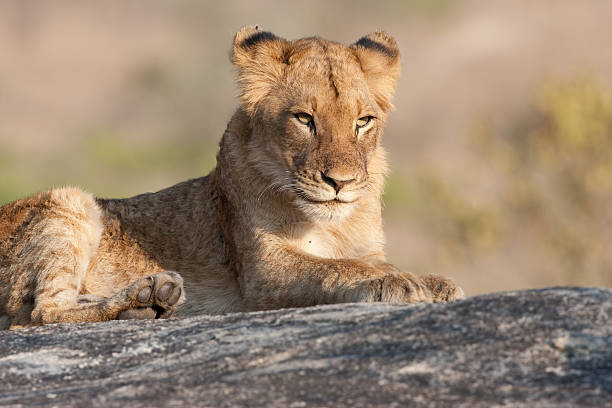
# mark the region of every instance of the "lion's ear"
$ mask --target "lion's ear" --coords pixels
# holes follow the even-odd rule
[[[395,40],[389,35],[383,31],[377,31],[363,37],[350,46],[360,62],[370,89],[379,105],[383,110],[387,111],[393,108],[391,101],[396,88],[396,83],[400,73],[400,57],[399,48]]]
[[[237,81],[241,89],[241,97],[249,114],[253,114],[258,102],[267,95],[281,77],[286,63],[286,56],[289,42],[269,32],[263,31],[256,26],[245,26],[235,35],[231,58],[238,71]]]

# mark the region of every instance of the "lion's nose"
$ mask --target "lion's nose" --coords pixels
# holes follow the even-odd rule
[[[328,184],[334,188],[337,195],[343,187],[357,180],[351,176],[336,174],[332,171],[327,171],[325,172],[321,172],[321,176],[323,181]]]

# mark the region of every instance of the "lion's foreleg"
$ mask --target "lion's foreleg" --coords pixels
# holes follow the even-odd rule
[[[287,248],[280,248],[262,257],[253,267],[247,269],[241,283],[248,309],[264,309],[288,307],[296,307],[327,303],[358,302],[375,302],[379,301],[397,303],[432,302],[432,293],[420,278],[411,274],[378,268],[366,261],[355,259],[324,259],[299,253]]]

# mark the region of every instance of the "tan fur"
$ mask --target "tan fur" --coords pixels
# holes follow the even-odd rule
[[[216,168],[207,176],[181,183],[161,191],[120,200],[97,199],[75,188],[56,189],[0,207],[0,325],[18,327],[58,322],[97,321],[124,318],[167,317],[181,305],[181,314],[234,312],[352,301],[409,303],[453,300],[462,296],[462,291],[447,279],[431,276],[423,279],[399,271],[384,261],[381,201],[386,163],[380,140],[400,69],[399,52],[395,41],[382,31],[370,34],[349,47],[315,37],[290,42],[253,27],[244,27],[235,37],[232,53],[243,102],[231,120],[221,141]],[[314,119],[306,125],[295,114],[307,113]],[[186,290],[191,299],[184,304]]]

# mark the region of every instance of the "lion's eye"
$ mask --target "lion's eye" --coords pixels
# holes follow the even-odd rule
[[[369,124],[372,118],[371,116],[366,116],[359,118],[356,122],[357,127],[360,128],[364,127],[368,124]]]
[[[364,132],[371,127],[372,120],[375,117],[371,116],[365,116],[358,119],[357,118],[355,129],[355,134],[359,137]]]
[[[296,119],[301,123],[305,125],[311,125],[313,120],[313,117],[309,114],[302,112],[295,114]]]

